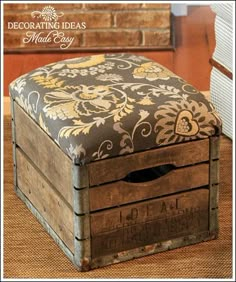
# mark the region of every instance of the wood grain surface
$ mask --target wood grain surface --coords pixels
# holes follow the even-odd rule
[[[135,248],[152,244],[158,242],[165,241],[193,234],[197,234],[208,230],[208,195],[209,191],[206,189],[200,189],[198,190],[179,194],[178,196],[174,195],[152,201],[152,206],[147,203],[137,206],[136,204],[136,215],[132,216],[137,219],[137,224],[134,219],[121,223],[124,224],[122,228],[113,228],[109,223],[105,227],[111,229],[109,231],[93,235],[91,241],[92,258],[101,257],[105,255],[132,249]],[[148,207],[155,206],[155,213],[151,214],[150,209],[148,219],[144,214]],[[123,211],[125,213],[124,208]]]
[[[73,203],[72,165],[71,161],[67,155],[65,155],[52,139],[50,139],[46,133],[40,128],[36,126],[35,121],[26,114],[19,105],[14,102],[14,106],[15,118],[14,118],[16,134],[16,143],[26,154],[42,172],[61,194],[65,199],[72,207]]]
[[[206,216],[202,219],[206,220],[205,231],[207,231],[208,225],[207,217],[208,211],[208,199],[209,193],[208,189],[197,189],[193,191],[178,193],[178,194],[145,201],[121,207],[111,209],[91,214],[91,233],[92,237],[112,231],[116,231],[128,227],[135,228],[136,225],[140,223],[146,223],[158,220],[172,219],[177,216],[187,215],[193,217],[198,211],[202,211],[206,212]],[[174,238],[178,237],[178,232],[174,235],[174,230],[181,226],[176,227],[172,226]],[[162,241],[158,238],[150,243]],[[196,232],[202,230],[196,228]],[[107,240],[109,237],[108,233]],[[184,228],[184,223],[182,227]],[[166,237],[165,239],[170,239]],[[98,249],[99,244],[97,246]]]
[[[47,222],[58,235],[66,245],[70,249],[73,254],[74,250],[74,237],[73,214],[73,209],[68,204],[61,196],[56,189],[52,186],[19,148],[18,147],[16,151],[17,167],[17,181],[18,189],[20,189],[45,219]]]
[[[212,66],[218,69],[219,71],[232,80],[233,79],[233,75],[232,72],[231,72],[226,68],[214,59],[213,58],[209,58],[211,59],[209,60]]]
[[[102,160],[98,162],[93,162],[88,165],[90,186],[92,186],[108,182],[122,179],[132,172],[139,170],[165,165],[172,165],[176,167],[180,167],[197,163],[203,162],[209,160],[209,143],[208,139],[205,139],[194,142],[188,142],[169,146],[161,147],[143,152],[131,154],[126,155],[108,159]]]
[[[198,165],[180,168],[171,171],[165,175],[161,177],[151,181],[140,183],[132,183],[121,181],[113,182],[109,184],[104,185],[100,185],[96,187],[90,189],[90,208],[92,211],[110,207],[117,206],[133,202],[165,195],[174,193],[190,189],[207,185],[209,182],[209,164],[200,164]]]
[[[5,116],[4,119],[4,270],[3,277],[8,278],[75,278],[79,279],[100,278],[111,278],[115,279],[122,278],[211,278],[228,278],[232,277],[232,167],[232,141],[226,137],[221,137],[220,158],[221,156],[220,170],[219,224],[220,230],[218,239],[145,257],[114,265],[96,269],[86,273],[81,273],[76,270],[73,265],[33,216],[29,211],[24,204],[16,195],[13,188],[13,169],[11,135],[11,120],[10,116]]]

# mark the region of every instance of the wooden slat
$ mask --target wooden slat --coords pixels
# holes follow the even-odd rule
[[[219,175],[219,157],[220,141],[220,137],[211,137],[210,140],[210,164],[209,171],[210,169],[209,186],[209,194],[210,192],[209,199],[209,228],[210,232],[213,232],[218,233],[219,229],[219,215],[218,211],[219,193],[219,184],[220,180]]]
[[[220,185],[218,184],[211,186],[211,189],[209,189],[210,193],[209,199],[210,215],[212,211],[218,209],[219,203],[219,191]]]
[[[16,165],[16,137],[15,124],[13,119],[11,117],[11,128],[12,136],[11,134],[12,142],[12,150],[13,162],[13,166],[14,182],[14,189],[16,192],[17,188],[17,182]],[[11,114],[11,116],[14,116],[14,104],[11,99],[10,107],[11,106],[10,110]]]
[[[72,261],[73,261],[74,254],[72,252],[65,244],[55,231],[54,231],[44,218],[39,212],[33,205],[21,190],[17,186],[16,192],[17,196],[23,201],[26,206],[30,211],[36,218],[38,222],[42,225],[45,230],[52,238],[55,242],[61,249],[68,258]],[[30,232],[35,233],[35,229],[30,226],[32,229],[31,231],[29,227],[26,231],[28,235]],[[17,230],[16,235],[18,239],[18,235],[19,237],[18,230],[19,226],[17,226],[16,229]],[[29,219],[30,225],[37,224],[39,223],[34,223],[30,220]],[[36,245],[38,242],[34,235],[33,237],[36,241]],[[26,241],[25,237],[26,233],[22,236],[24,237],[24,241]],[[32,237],[31,237],[29,241],[30,241],[31,244]],[[24,227],[25,226],[25,222],[23,222]],[[37,258],[38,256],[38,251],[37,253]],[[27,255],[29,254],[27,251]],[[34,248],[34,246],[31,247]]]
[[[128,260],[158,253],[171,250],[182,247],[203,242],[210,240],[216,239],[218,237],[212,233],[210,235],[208,231],[198,232],[195,236],[191,235],[179,237],[174,239],[163,241],[159,243],[150,244],[144,247],[140,247],[125,251],[120,252],[115,254],[106,255],[101,257],[93,258],[91,265],[91,269],[109,265],[115,263],[123,262]],[[163,261],[172,260],[165,264],[165,268],[163,268],[163,273],[169,273],[170,269],[173,273],[173,277],[176,277],[176,272],[180,273],[179,262],[177,267],[176,265],[175,271],[173,271],[173,264],[169,264],[173,261],[176,261],[176,258],[179,252],[172,252],[172,256],[170,256],[170,253],[167,255],[168,259]],[[137,268],[137,265],[135,264],[133,273],[130,274],[130,278],[131,277],[137,276],[137,269],[141,270],[141,276],[144,276],[142,272],[146,268],[145,276],[149,275],[150,271],[153,267],[152,259],[150,263],[141,265]],[[191,258],[191,250],[187,247],[185,255],[183,252],[183,256],[185,256],[186,262],[192,263],[192,261],[189,262],[189,255]],[[199,260],[201,260],[203,255],[202,251],[198,247]],[[127,273],[130,273],[131,269],[130,264],[127,267]],[[206,261],[209,262],[208,252],[206,252]],[[157,277],[159,277],[159,266],[157,271],[158,271]],[[186,271],[184,267],[183,271],[184,275]],[[206,266],[203,261],[202,265]],[[203,250],[206,244],[202,248]],[[157,258],[161,258],[158,255]],[[158,260],[158,264],[159,262],[162,260]],[[154,266],[154,271],[156,269]],[[165,276],[168,278],[170,276]],[[188,254],[188,250],[190,251]],[[196,259],[196,257],[193,258]],[[189,267],[192,268],[192,266]]]
[[[210,185],[214,185],[219,183],[220,182],[219,171],[219,167],[220,163],[219,160],[211,160],[210,165]]]
[[[214,67],[230,79],[232,80],[233,79],[233,75],[232,72],[231,72],[226,68],[218,62],[212,58],[210,58],[210,62],[213,67]]]
[[[111,207],[155,197],[169,194],[178,192],[189,189],[203,186],[208,185],[209,181],[209,164],[200,164],[198,165],[192,166],[176,169],[171,171],[165,175],[155,180],[142,183],[132,183],[121,181],[116,182],[108,184],[98,186],[90,189],[90,207],[91,211]]]
[[[210,138],[210,159],[213,160],[219,159],[220,155],[220,137],[218,136],[214,136]]]
[[[149,150],[144,152],[108,159],[97,162],[92,163],[88,165],[89,172],[90,186],[92,186],[108,182],[122,179],[130,173],[134,171],[167,164],[171,164],[179,167],[196,163],[204,162],[209,160],[209,139],[202,140],[189,142],[158,148],[153,150]]]
[[[24,153],[17,147],[16,153],[17,157],[17,178],[18,186],[25,195],[30,201],[33,205],[44,218],[45,220],[64,242],[69,249],[73,252],[74,250],[73,222],[73,213],[72,208],[68,206],[65,201],[37,170],[35,166],[31,163]]]
[[[18,104],[14,103],[15,109],[15,115],[14,119],[16,131],[16,143],[26,154],[42,172],[47,178],[58,190],[68,202],[73,207],[73,200],[72,196],[73,192],[72,175],[72,165],[71,161],[68,156],[65,155],[55,143],[26,113],[22,110]]]
[[[163,219],[181,214],[181,215],[187,212],[196,212],[199,208],[200,203],[198,198],[191,203],[189,199],[193,199],[191,193],[187,192],[188,193],[181,193],[174,196],[155,199],[146,201],[139,203],[133,204],[123,207],[111,209],[104,211],[98,212],[91,214],[91,234],[92,236],[133,225],[140,223],[152,221],[156,219]],[[198,194],[195,190],[193,194]],[[196,191],[202,191],[201,189]],[[191,207],[189,210],[189,205]]]
[[[159,199],[154,202],[153,206],[151,219],[149,221],[138,223],[134,220],[128,223],[127,218],[123,219],[123,227],[107,232],[92,237],[92,257],[98,257],[131,249],[176,238],[202,232],[208,230],[208,189],[199,189],[196,191],[188,192]],[[147,205],[145,206],[140,205],[137,209],[136,216],[140,216],[144,221],[145,217],[144,214],[147,213]],[[107,218],[107,226],[113,228],[112,224],[119,220],[119,212],[115,215],[110,215],[110,222]],[[131,209],[123,208],[124,216],[129,217]],[[180,208],[178,205],[178,198],[180,202],[183,197]],[[112,216],[118,216],[114,218]]]

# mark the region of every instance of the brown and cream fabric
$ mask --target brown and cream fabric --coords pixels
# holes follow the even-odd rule
[[[10,88],[10,95],[72,159],[75,163],[82,164],[97,160],[145,150],[164,145],[206,138],[213,135],[221,134],[221,122],[212,104],[197,90],[185,81],[157,63],[147,58],[130,54],[104,54],[61,61],[44,66],[22,76],[11,83]]]

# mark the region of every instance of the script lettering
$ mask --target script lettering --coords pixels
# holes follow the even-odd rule
[[[53,30],[49,32],[40,32],[30,31],[26,32],[26,36],[23,39],[23,43],[27,44],[30,43],[38,44],[47,43],[52,43],[59,44],[61,49],[66,49],[70,47],[74,40],[74,37],[66,37],[64,32],[60,32],[57,30]]]

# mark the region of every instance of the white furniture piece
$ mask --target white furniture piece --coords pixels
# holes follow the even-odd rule
[[[233,3],[216,3],[211,5],[212,10],[216,13],[215,24],[215,31],[216,45],[211,61],[213,66],[211,74],[210,90],[211,94],[211,99],[220,115],[222,119],[223,123],[223,133],[232,139],[233,135],[233,90],[233,77],[232,73],[233,67],[233,32],[234,34],[233,25],[233,15],[234,7]]]

